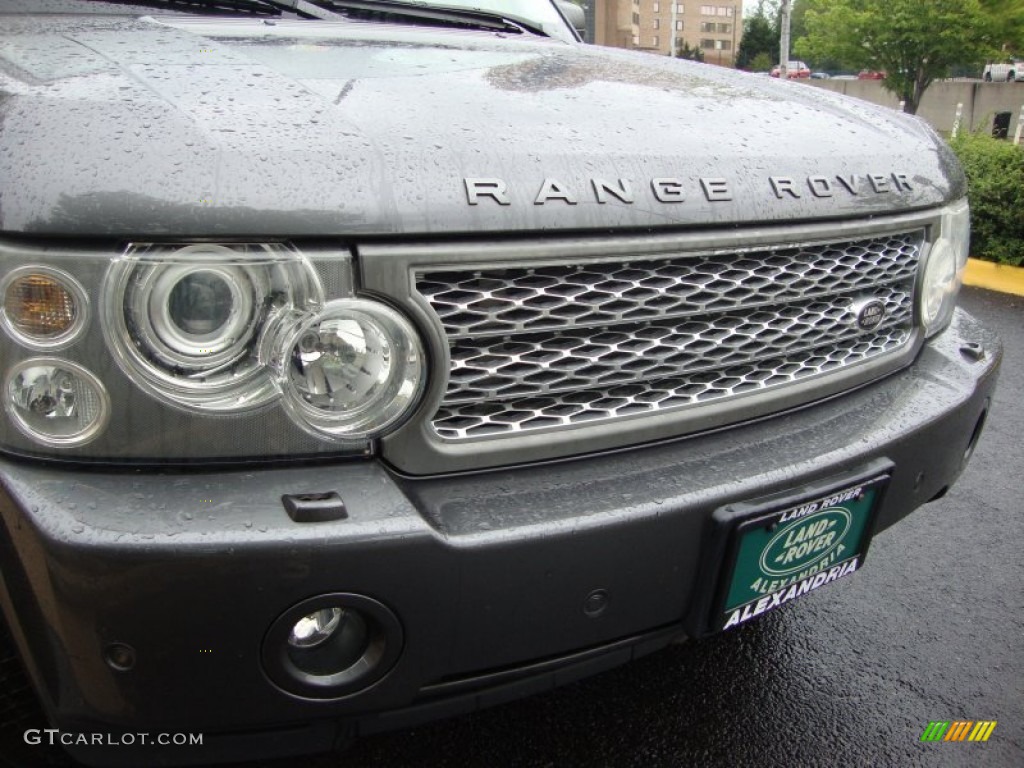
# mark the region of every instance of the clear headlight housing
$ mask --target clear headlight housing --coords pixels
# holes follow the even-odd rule
[[[934,335],[947,326],[952,316],[968,259],[970,239],[970,222],[969,207],[966,200],[961,200],[941,210],[938,237],[932,242],[923,266],[918,293],[918,310],[920,321],[927,337]]]
[[[5,420],[0,428],[0,449],[27,455],[61,455],[84,459],[156,461],[244,460],[250,458],[294,458],[367,453],[373,439],[399,426],[414,408],[424,387],[423,345],[411,321],[385,303],[357,296],[350,254],[344,250],[273,243],[135,243],[120,251],[0,244],[0,351],[4,367]]]
[[[260,362],[257,349],[261,334],[279,315],[303,308],[314,308],[323,302],[321,286],[311,265],[296,252],[277,245],[203,245],[181,247],[158,245],[134,246],[110,268],[102,298],[104,329],[107,340],[128,375],[151,394],[170,403],[201,411],[218,412],[242,411],[261,406],[279,395],[269,369]]]
[[[378,435],[399,420],[418,394],[423,375],[423,349],[409,322],[391,308],[378,302],[356,299],[330,302],[323,310],[297,324],[286,335],[275,359],[280,363],[281,384],[285,394],[285,405],[299,422],[318,434],[339,437],[355,434]]]

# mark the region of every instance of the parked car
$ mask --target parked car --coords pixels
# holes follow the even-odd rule
[[[811,74],[810,70],[804,62],[800,61],[789,61],[787,65],[787,79],[809,78]],[[770,76],[776,78],[780,77],[780,66],[776,65],[770,72]]]
[[[1024,61],[1020,60],[998,63],[989,63],[984,68],[982,77],[985,82],[1024,82]]]
[[[871,540],[953,486],[981,436],[1002,358],[998,338],[956,305],[970,238],[966,180],[955,156],[927,124],[884,107],[687,61],[582,44],[549,0],[445,0],[441,3],[150,1],[138,6],[92,0],[0,3],[0,609],[52,727],[37,733],[90,765],[152,766],[275,757],[328,750],[355,737],[461,713],[553,687],[687,638],[732,631],[868,567]],[[963,570],[935,553],[935,571],[918,575],[934,590]],[[766,665],[791,650],[754,642]],[[855,649],[866,658],[885,653],[884,640]]]
[[[860,71],[857,76],[857,80],[882,80],[886,78],[887,74],[885,71],[865,70]]]

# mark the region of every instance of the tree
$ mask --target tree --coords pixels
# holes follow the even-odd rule
[[[1024,54],[1024,3],[1019,0],[980,0],[981,7],[995,20],[998,30],[996,41],[1002,49],[1008,53]]]
[[[698,46],[691,48],[685,40],[682,45],[683,46],[678,47],[676,53],[676,57],[699,62],[705,62],[705,55],[703,50]]]
[[[749,62],[749,70],[756,72],[765,72],[770,71],[774,64],[776,58],[765,52],[760,52]]]
[[[779,41],[779,35],[775,9],[766,10],[765,0],[761,0],[753,14],[745,18],[743,23],[744,27],[741,41],[737,51],[736,62],[736,67],[743,69],[758,69],[754,64],[755,59],[762,54],[767,55],[770,59],[767,69],[776,61],[778,55]]]
[[[809,0],[792,0],[791,7],[791,22],[790,27],[792,40],[796,40],[806,35],[806,13],[809,7]]]
[[[813,0],[792,0],[791,9],[791,40],[796,41],[807,35],[806,14]],[[854,67],[841,59],[830,57],[804,56],[803,58],[813,70],[829,71],[836,72],[836,71],[853,69]],[[776,36],[781,35],[781,18],[776,26]],[[774,56],[778,56],[777,50]]]
[[[820,0],[806,0],[808,5],[805,18],[807,35],[796,42],[795,49],[802,58],[835,59],[847,62],[854,67],[887,72],[883,86],[903,100],[905,112],[915,114],[925,91],[935,79],[945,77],[952,66],[967,61],[982,62],[994,49],[997,27],[992,13],[982,7],[979,0]]]

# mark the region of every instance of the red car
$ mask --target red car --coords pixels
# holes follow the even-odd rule
[[[811,74],[809,67],[803,61],[789,61],[787,67],[787,79],[809,78]],[[770,72],[770,76],[777,78],[780,76],[780,68],[777,64]]]
[[[857,79],[860,80],[882,80],[886,78],[886,71],[861,70],[858,74]]]

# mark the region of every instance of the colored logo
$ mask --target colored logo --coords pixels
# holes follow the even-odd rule
[[[925,729],[920,738],[922,742],[958,741],[987,742],[998,721],[931,721]]]
[[[845,508],[833,507],[805,517],[795,524],[786,527],[774,536],[762,553],[760,561],[761,570],[770,576],[787,576],[801,571],[816,561],[827,558],[843,541],[851,526],[851,515]]]

